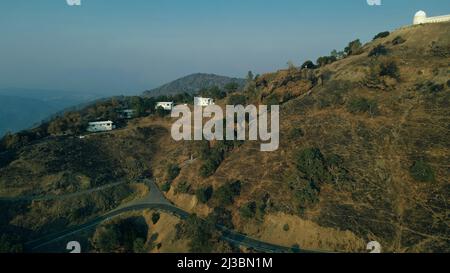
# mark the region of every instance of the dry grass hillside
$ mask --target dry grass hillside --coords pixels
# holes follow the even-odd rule
[[[15,234],[25,234],[30,237],[61,228],[109,210],[144,190],[128,185],[143,176],[152,175],[169,200],[185,210],[265,241],[283,245],[330,251],[366,252],[366,244],[373,240],[379,241],[386,252],[450,252],[449,202],[450,198],[450,76],[450,23],[442,23],[403,28],[363,46],[361,51],[327,65],[312,69],[291,68],[257,77],[241,95],[249,104],[280,104],[280,148],[273,152],[261,152],[259,142],[221,142],[189,141],[175,142],[170,136],[170,127],[174,119],[153,115],[132,120],[123,128],[112,132],[88,135],[85,139],[64,136],[44,138],[14,150],[0,152],[0,197],[72,193],[122,181],[129,182],[120,187],[69,200],[21,202],[17,203],[0,202],[2,213],[0,228],[5,235],[12,228]],[[161,247],[151,249],[156,252],[185,251],[188,243],[174,239],[173,229],[166,229],[163,225],[172,226],[178,222],[173,216],[161,215],[160,223],[151,227],[159,236],[150,240]],[[230,98],[225,98],[217,103],[224,106]],[[145,228],[141,237],[151,236]]]
[[[193,154],[198,159],[182,166],[180,173],[173,181],[167,195],[177,205],[206,216],[216,207],[224,206],[232,215],[232,224],[238,230],[274,243],[339,251],[363,251],[370,240],[378,240],[385,251],[405,252],[426,251],[450,251],[449,205],[450,129],[449,101],[450,23],[409,27],[398,30],[385,37],[364,45],[363,52],[314,70],[289,69],[261,76],[256,81],[256,103],[277,100],[281,105],[281,143],[279,151],[267,153],[259,152],[259,143],[247,142],[228,151],[215,172],[209,177],[201,177],[200,171],[204,162],[198,154],[200,143],[176,143],[168,137],[161,140],[153,167],[155,176],[162,186],[167,180],[167,165],[176,163],[180,166]],[[204,204],[195,196],[199,189],[212,185],[215,192],[222,186],[233,181],[241,181],[241,192],[231,203],[223,205],[216,200],[215,194]],[[381,44],[387,52],[369,57],[370,52]],[[383,66],[389,68],[392,62],[397,69],[383,74]],[[309,170],[301,166],[312,162],[318,163]]]

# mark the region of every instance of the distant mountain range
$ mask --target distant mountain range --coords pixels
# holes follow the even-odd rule
[[[237,83],[241,87],[245,85],[245,80],[238,78],[234,78],[212,74],[196,73],[197,74],[192,74],[163,85],[157,88],[144,92],[143,96],[148,96],[173,95],[183,93],[187,93],[191,94],[195,93],[204,88],[207,88],[215,86],[222,88],[227,84],[233,82]]]
[[[0,138],[7,132],[15,132],[35,126],[52,115],[67,108],[82,104],[100,97],[101,96],[86,94],[81,94],[77,92],[71,92],[56,90],[40,90],[12,88],[0,89]]]

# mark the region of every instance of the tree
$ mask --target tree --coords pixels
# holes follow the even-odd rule
[[[152,223],[155,224],[159,221],[160,217],[160,213],[155,212],[155,213],[152,214]]]
[[[179,175],[180,171],[181,170],[177,164],[169,164],[167,168],[167,177],[168,181],[172,181]]]
[[[212,212],[208,215],[207,220],[209,222],[214,225],[218,225],[227,227],[227,228],[231,229],[235,228],[232,222],[232,212],[226,209],[221,206],[217,207],[215,207]]]
[[[227,104],[230,105],[246,105],[247,99],[248,98],[244,95],[240,94],[233,94],[228,97],[228,101]]]
[[[314,69],[318,67],[310,60],[305,61],[302,65],[301,68],[302,69]]]
[[[375,47],[370,51],[368,56],[370,57],[374,56],[376,57],[384,55],[387,55],[388,51],[386,47],[382,45],[379,45]]]
[[[159,106],[160,107],[157,107],[155,112],[157,116],[162,117],[166,116],[168,114],[168,110],[167,112],[163,107]]]
[[[256,202],[253,201],[253,202],[246,203],[245,205],[240,208],[240,214],[242,217],[247,219],[254,218],[256,213]]]
[[[348,44],[348,45],[344,50],[344,51],[348,56],[353,55],[357,55],[362,53],[362,44],[359,39],[356,39]]]
[[[334,57],[338,60],[343,59],[345,56],[345,52],[343,51],[338,51],[334,49],[330,54],[330,56]]]
[[[214,245],[218,240],[218,234],[214,230],[214,225],[208,221],[204,221],[195,214],[191,214],[183,223],[176,224],[176,238],[189,238],[190,240],[189,246],[190,252],[199,253],[208,253],[212,251]]]
[[[318,148],[308,148],[302,150],[296,154],[296,165],[298,170],[303,174],[305,179],[312,181],[316,183],[321,182],[329,182],[333,179],[327,168],[326,162],[322,153]]]
[[[209,187],[205,187],[197,189],[196,194],[197,199],[202,203],[207,203],[211,197],[213,193],[213,189],[212,186],[207,186]]]
[[[231,82],[227,83],[224,87],[224,88],[227,92],[228,93],[233,93],[237,91],[239,87],[239,84],[235,82]]]
[[[234,197],[240,194],[241,184],[240,180],[235,182],[225,184],[220,187],[214,192],[214,196],[222,206],[227,206],[232,204],[234,200]]]
[[[247,82],[250,82],[254,80],[254,75],[252,71],[248,71],[246,79],[247,79]]]
[[[136,238],[134,242],[133,243],[133,253],[144,253],[146,252],[145,245],[145,239],[141,238]]]
[[[378,40],[376,39],[384,38],[390,35],[390,32],[389,31],[386,31],[378,33],[376,36],[374,36],[373,40]]]
[[[398,80],[400,77],[400,73],[397,65],[395,61],[388,59],[384,59],[379,65],[379,76],[388,76],[390,77]]]
[[[316,62],[318,63],[316,64],[320,67],[330,64],[336,61],[337,61],[336,57],[330,56],[321,56],[323,57],[319,57]]]

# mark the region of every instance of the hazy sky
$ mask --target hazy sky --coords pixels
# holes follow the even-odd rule
[[[70,90],[81,92],[98,92],[106,94],[137,93],[190,73],[203,72],[242,77],[249,70],[259,73],[269,72],[285,67],[288,59],[299,65],[306,59],[314,60],[319,56],[327,54],[334,48],[341,49],[351,40],[358,38],[367,41],[380,31],[391,30],[411,23],[415,12],[421,8],[431,15],[450,14],[450,0],[382,0],[382,6],[369,6],[365,0],[156,0],[82,0],[82,6],[68,6],[65,0],[0,0],[0,88],[11,87]]]

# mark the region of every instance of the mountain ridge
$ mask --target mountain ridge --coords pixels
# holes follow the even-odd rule
[[[193,73],[170,82],[163,85],[159,87],[144,92],[143,95],[147,97],[155,97],[165,95],[174,95],[178,94],[187,93],[192,95],[204,88],[210,88],[216,86],[222,89],[229,83],[237,83],[241,88],[246,84],[244,79],[230,77],[207,73]]]

